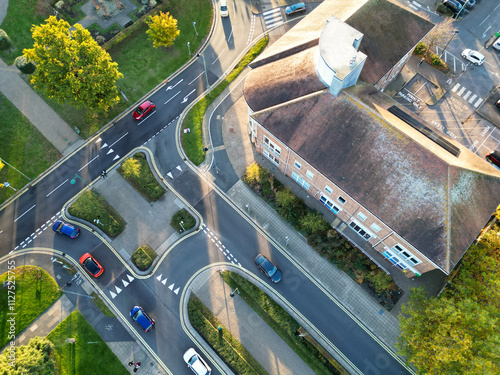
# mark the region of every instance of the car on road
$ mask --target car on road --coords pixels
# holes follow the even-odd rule
[[[144,330],[146,332],[150,331],[153,327],[155,323],[155,321],[146,313],[142,307],[138,306],[134,306],[130,311],[130,315],[134,321],[138,323]]]
[[[211,368],[207,364],[198,354],[192,347],[184,353],[183,358],[188,366],[195,374],[200,375],[211,375]]]
[[[298,3],[294,4],[285,8],[285,12],[287,16],[290,16],[294,14],[300,13],[304,13],[306,12],[306,8],[304,3]]]
[[[80,258],[80,263],[86,271],[96,278],[100,276],[104,271],[104,269],[91,254],[87,253]]]
[[[139,120],[143,118],[149,113],[155,109],[155,105],[152,101],[147,100],[138,107],[133,113],[133,115],[134,119]]]
[[[485,58],[482,54],[477,51],[470,49],[464,49],[462,53],[462,57],[469,61],[478,66],[483,64],[485,59]]]
[[[500,168],[500,152],[498,151],[490,151],[486,156],[486,160],[497,167]]]
[[[59,220],[54,223],[52,230],[58,233],[63,234],[73,239],[79,236],[80,232],[81,231],[77,228],[73,226],[62,221]]]
[[[255,259],[255,264],[258,266],[259,270],[268,276],[273,282],[278,283],[282,278],[282,274],[280,270],[271,262],[264,256],[260,253]]]

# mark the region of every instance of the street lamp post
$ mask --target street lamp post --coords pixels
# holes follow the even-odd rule
[[[207,89],[210,89],[210,85],[208,79],[207,71],[206,66],[204,55],[203,53],[201,56],[202,57],[204,66],[204,70],[207,83]],[[198,52],[197,57],[199,57],[200,55]]]
[[[185,232],[185,228],[183,226],[183,221],[179,221],[181,222],[179,223],[183,231],[184,232]]]
[[[0,161],[5,164],[12,168],[16,171],[23,176],[29,180],[27,181],[31,181],[31,178],[30,178],[11,165],[3,159],[0,156]]]
[[[189,55],[191,55],[190,48],[190,42],[187,42],[188,51]]]
[[[439,57],[440,60],[443,55],[447,47],[451,42],[455,36],[455,35],[459,33],[459,31],[458,30],[454,30],[452,33],[452,35],[450,39],[442,51]]]
[[[193,22],[193,26],[195,30],[196,35],[198,36],[197,30],[195,24],[196,26],[196,22],[194,20]]]
[[[75,174],[75,176],[70,182],[71,184],[75,184],[76,182],[76,178],[77,178],[84,182],[86,186],[92,189],[92,187],[88,185],[86,181],[77,174]]]

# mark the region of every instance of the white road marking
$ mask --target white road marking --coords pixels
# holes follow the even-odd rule
[[[35,204],[16,219],[13,221],[16,222],[31,210],[37,205]]]
[[[466,89],[465,87],[462,87],[458,93],[457,93],[460,97]]]
[[[79,172],[92,162],[100,156],[98,155],[95,157],[82,167],[77,171]]]
[[[65,183],[69,180],[67,179],[63,182],[53,190],[49,193],[45,196],[48,197],[50,195]]]
[[[127,135],[128,135],[128,132],[126,133],[113,143],[109,146],[110,148],[118,142]]]
[[[223,50],[212,63],[212,65],[218,60],[219,60],[220,57],[225,50],[225,47]]]
[[[452,92],[456,92],[457,90],[461,85],[458,83],[453,87]]]
[[[180,91],[179,91],[168,100],[163,104],[166,104],[174,98],[179,94],[182,92]]]
[[[471,103],[477,98],[477,96],[475,93],[469,100],[468,102]]]
[[[473,93],[470,91],[468,91],[463,97],[464,100],[468,100],[466,99]]]
[[[187,84],[190,85],[197,80],[200,76],[204,74],[204,72],[201,73],[196,77],[189,83]]]
[[[482,97],[481,99],[480,97],[474,105],[477,109],[478,107],[483,101]]]

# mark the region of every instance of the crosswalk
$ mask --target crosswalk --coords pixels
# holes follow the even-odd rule
[[[472,93],[472,91],[468,90],[465,86],[461,86],[461,84],[457,83],[452,89],[451,91],[462,98],[464,100],[471,104],[476,108],[480,107],[479,106],[483,101],[483,99],[478,97],[477,95]]]
[[[283,19],[281,11],[281,8],[277,8],[270,10],[263,13],[263,16],[267,30],[272,28],[284,24]]]

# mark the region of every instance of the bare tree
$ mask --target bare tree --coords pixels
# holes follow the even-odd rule
[[[426,54],[432,53],[433,49],[437,46],[443,48],[447,45],[453,36],[457,31],[453,24],[453,18],[448,18],[443,21],[436,24],[434,28],[424,37],[424,42],[427,46]]]

